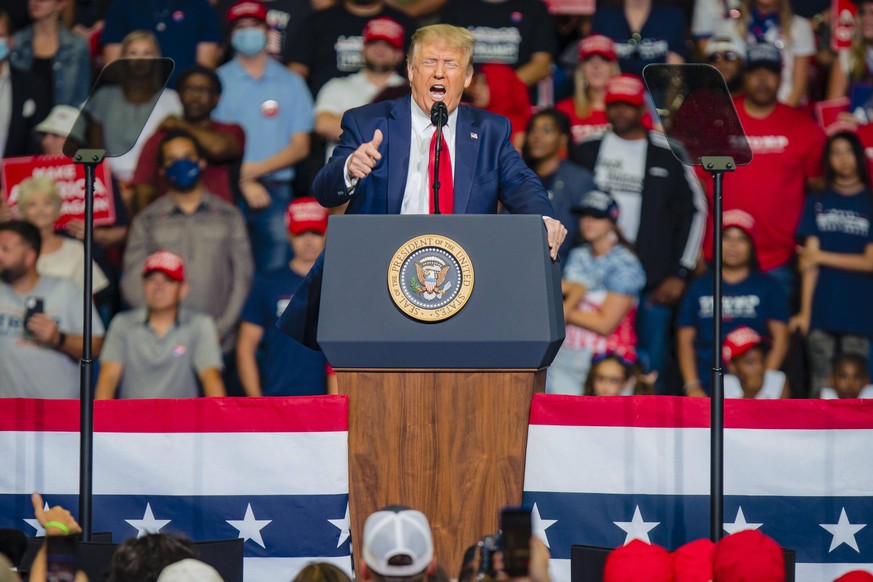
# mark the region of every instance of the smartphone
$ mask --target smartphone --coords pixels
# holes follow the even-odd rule
[[[531,515],[530,510],[519,507],[510,507],[504,509],[501,514],[501,527],[503,543],[503,550],[504,570],[509,577],[519,577],[528,575],[528,567],[530,559],[530,542],[532,534]]]
[[[33,315],[39,313],[44,313],[44,298],[34,296],[30,296],[25,299],[25,307],[26,309],[23,324],[25,337],[33,337],[31,333],[27,330],[27,325]]]
[[[49,536],[46,538],[47,552],[47,582],[73,582],[78,568],[77,541],[75,536]]]

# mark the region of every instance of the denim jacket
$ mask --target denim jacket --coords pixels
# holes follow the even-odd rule
[[[59,31],[59,48],[52,61],[54,88],[53,86],[54,105],[63,104],[79,107],[87,97],[91,80],[91,64],[88,43],[82,38],[61,27]],[[18,70],[31,71],[34,57],[33,48],[34,32],[32,24],[14,33],[10,64]]]

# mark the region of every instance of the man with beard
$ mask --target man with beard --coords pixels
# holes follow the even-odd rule
[[[135,195],[135,209],[140,210],[146,206],[156,197],[166,193],[170,185],[161,176],[156,160],[158,146],[168,131],[183,130],[195,137],[205,153],[206,168],[203,173],[203,181],[207,190],[229,203],[234,203],[235,184],[239,177],[239,166],[245,147],[245,134],[241,126],[235,123],[224,123],[212,120],[210,116],[217,105],[222,91],[221,83],[215,71],[196,64],[180,73],[176,86],[183,109],[183,117],[171,116],[164,119],[159,128],[148,140],[143,147],[131,182]]]
[[[166,250],[179,255],[187,266],[186,279],[191,289],[184,306],[211,315],[214,319],[225,351],[230,351],[234,345],[236,326],[248,292],[253,271],[251,252],[244,220],[239,210],[208,191],[202,180],[205,157],[197,141],[191,134],[177,130],[166,134],[158,147],[158,164],[170,187],[167,195],[156,200],[136,216],[132,223],[125,255],[121,287],[124,300],[133,307],[144,307],[142,272],[146,257],[160,250]]]
[[[342,133],[341,122],[343,114],[349,109],[370,103],[384,88],[401,86],[407,81],[395,71],[403,59],[404,33],[403,27],[397,22],[389,18],[377,18],[368,22],[363,32],[363,50],[364,68],[357,73],[328,81],[319,92],[315,104],[315,131],[328,142],[326,154],[329,158]]]
[[[383,0],[341,0],[332,7],[314,12],[304,19],[298,30],[298,34],[288,44],[287,61],[291,70],[303,76],[307,81],[314,97],[328,80],[359,71],[363,66],[363,41],[361,32],[369,21],[375,18],[388,17],[401,24],[404,30],[404,38],[410,38],[416,27],[404,13],[384,5]]]
[[[638,346],[648,356],[650,367],[664,377],[673,311],[696,267],[705,224],[706,210],[705,200],[699,182],[691,169],[682,165],[673,155],[663,134],[646,130],[643,123],[645,89],[640,78],[622,73],[608,81],[605,98],[606,112],[611,129],[575,145],[570,158],[593,171],[596,186],[615,197],[621,211],[618,226],[624,235],[635,247],[646,274],[646,286],[641,294],[637,320]]]
[[[35,226],[22,221],[0,222],[0,329],[0,397],[53,398],[74,399],[79,397],[79,368],[77,360],[83,356],[83,293],[72,281],[37,274],[36,264],[41,248],[41,237]],[[93,318],[94,337],[92,345],[94,356],[98,355],[102,344],[103,328],[100,318]]]
[[[743,62],[745,58],[746,50],[745,43],[734,34],[730,33],[715,35],[706,42],[705,55],[706,61],[717,69],[722,75],[732,96],[737,96],[743,92]]]

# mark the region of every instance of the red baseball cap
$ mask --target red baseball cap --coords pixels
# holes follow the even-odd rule
[[[237,21],[243,18],[251,18],[265,23],[267,19],[267,10],[264,4],[256,0],[239,0],[230,7],[226,14],[227,24],[232,25]]]
[[[862,570],[855,570],[845,573],[833,582],[873,582],[873,574]]]
[[[675,582],[711,582],[713,577],[713,558],[715,545],[710,539],[703,538],[685,544],[675,550],[672,555],[673,559]]]
[[[178,282],[185,282],[185,276],[184,263],[181,257],[171,252],[165,250],[161,250],[149,255],[145,261],[142,273],[144,277],[154,272],[161,272],[169,278]]]
[[[386,42],[396,49],[402,50],[404,44],[405,36],[403,27],[396,21],[390,18],[384,17],[369,20],[363,31],[363,41],[365,44],[372,41],[381,40]]]
[[[649,582],[674,582],[672,561],[670,553],[663,547],[646,543],[638,539],[632,541],[626,545],[615,549],[608,554],[604,567],[603,582],[638,582],[642,580]]]
[[[740,209],[733,209],[723,212],[722,217],[723,231],[732,227],[737,228],[744,232],[750,239],[754,240],[755,220],[750,214]]]
[[[645,88],[643,82],[639,77],[628,74],[621,74],[608,79],[606,87],[605,104],[608,105],[619,102],[629,104],[636,107],[643,106],[645,95]]]
[[[753,329],[747,326],[742,326],[729,333],[725,338],[722,353],[723,359],[726,364],[743,355],[753,348],[758,346],[764,343],[764,339]]]
[[[616,61],[617,57],[614,40],[606,36],[598,34],[592,34],[579,41],[578,57],[580,61],[592,56],[599,56],[609,61]]]
[[[294,200],[290,203],[286,209],[285,217],[286,225],[290,234],[297,235],[306,232],[315,232],[322,235],[326,233],[329,214],[328,209],[324,208],[314,197],[302,197]]]
[[[714,559],[714,582],[785,582],[785,567],[782,549],[774,540],[757,530],[745,530],[727,536],[716,544]]]

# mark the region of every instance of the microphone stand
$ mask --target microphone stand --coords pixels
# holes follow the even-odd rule
[[[433,188],[433,202],[434,214],[441,214],[439,200],[439,191],[440,187],[439,174],[440,161],[442,146],[442,130],[448,116],[446,106],[441,102],[437,102],[432,106],[431,113],[431,121],[436,126],[434,154],[434,163],[432,180]]]

